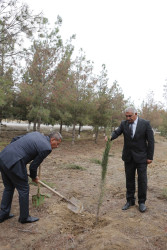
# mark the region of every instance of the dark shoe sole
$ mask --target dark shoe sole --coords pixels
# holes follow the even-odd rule
[[[13,218],[15,216],[13,214],[9,214],[9,216],[5,218],[0,219],[0,223],[4,222],[6,220]]]
[[[130,207],[135,205],[135,203],[133,204],[132,202],[132,204],[126,207],[127,206],[122,207],[122,210],[128,210]]]
[[[33,223],[40,220],[38,219],[40,218],[33,220],[27,220],[21,221],[20,219],[18,220],[21,224],[32,223]]]
[[[22,224],[31,223],[37,222],[35,221],[39,221],[37,220],[33,221],[18,221]]]
[[[142,210],[139,209],[140,212],[143,213],[147,210],[146,209]]]
[[[147,210],[145,209],[146,210],[141,210],[139,209],[140,212],[143,213]]]
[[[147,209],[145,205],[142,210],[140,207],[140,204],[139,206],[139,211],[142,213],[144,213],[146,210]]]

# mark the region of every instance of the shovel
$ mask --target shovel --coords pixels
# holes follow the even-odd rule
[[[68,206],[67,207],[72,211],[75,213],[81,213],[83,210],[83,205],[80,201],[73,197],[70,200],[65,197],[58,192],[53,189],[44,183],[42,181],[38,180],[38,183],[45,187],[51,191],[55,194],[62,198],[62,200],[68,203]]]
[[[32,198],[32,202],[33,206],[37,207],[43,204],[45,196],[45,195],[40,194],[40,185],[38,182],[38,188],[37,195],[33,195]],[[39,172],[38,175],[40,179],[41,176],[41,164],[39,167]]]

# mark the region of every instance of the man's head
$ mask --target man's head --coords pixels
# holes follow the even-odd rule
[[[125,109],[125,113],[126,119],[128,122],[129,123],[133,123],[137,118],[137,112],[135,108],[133,107],[129,107]]]
[[[58,147],[62,140],[62,135],[58,132],[53,132],[50,134],[49,135],[51,147],[53,149]]]

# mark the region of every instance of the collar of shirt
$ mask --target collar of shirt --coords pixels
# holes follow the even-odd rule
[[[137,126],[138,119],[138,115],[137,117],[133,124],[136,126]]]
[[[46,136],[46,138],[50,143],[50,137],[48,136]]]
[[[133,133],[133,137],[136,131],[136,128],[138,120],[138,115],[136,119],[132,124]]]

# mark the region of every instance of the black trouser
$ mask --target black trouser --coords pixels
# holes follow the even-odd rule
[[[29,188],[27,172],[26,166],[23,160],[19,160],[13,167],[9,169],[4,166],[2,162],[0,162],[0,167],[2,178],[4,185],[4,189],[1,203],[0,218],[2,218],[9,214],[10,212],[13,196],[15,188],[16,188],[19,194],[20,215],[20,219],[22,220],[26,219],[29,215]]]
[[[147,163],[136,163],[132,160],[129,162],[125,162],[125,166],[126,184],[126,188],[127,190],[126,195],[127,201],[135,201],[135,189],[136,185],[135,180],[136,170],[137,168],[138,180],[138,203],[145,203],[146,199],[147,191]]]

